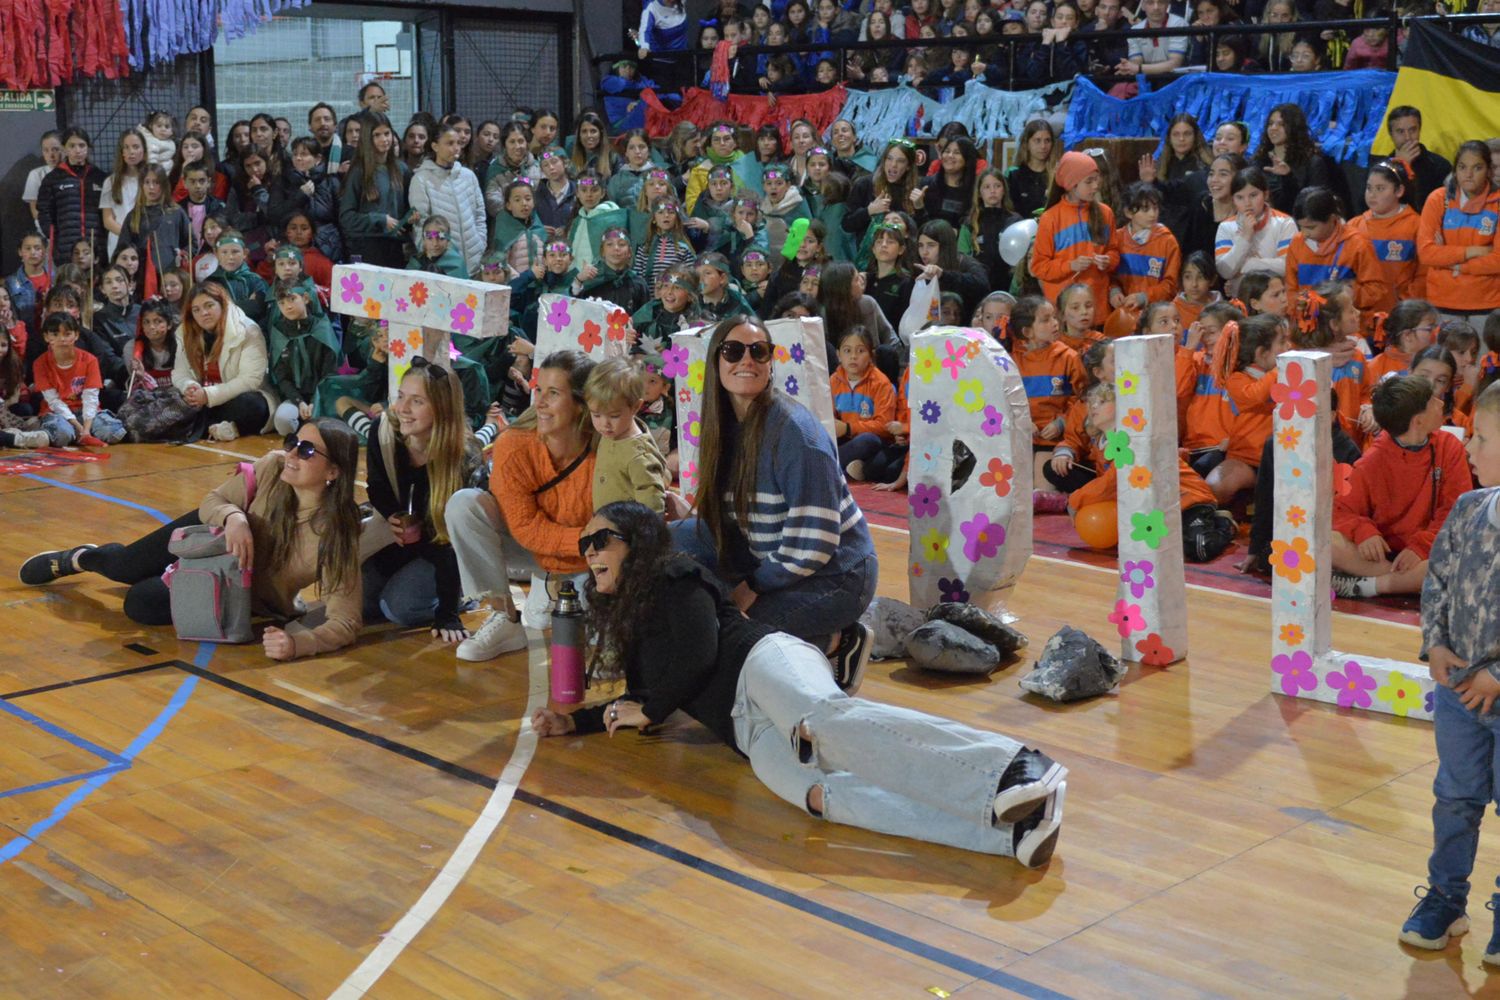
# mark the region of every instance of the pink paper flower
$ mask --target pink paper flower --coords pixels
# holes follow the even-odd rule
[[[357,304],[363,301],[364,286],[358,274],[354,273],[348,273],[341,280],[341,296],[343,302]]]
[[[1283,693],[1289,696],[1295,696],[1299,693],[1315,690],[1318,685],[1318,680],[1313,671],[1313,661],[1311,655],[1303,649],[1289,654],[1279,654],[1272,659],[1271,665],[1274,672],[1281,675],[1281,688]]]
[[[1116,602],[1114,611],[1109,614],[1108,620],[1116,626],[1120,638],[1128,637],[1131,633],[1145,630],[1146,624],[1139,606],[1122,599]]]
[[[991,522],[986,514],[980,513],[960,526],[961,533],[965,539],[963,555],[972,562],[996,556],[1005,539],[1005,530],[1002,524]]]
[[[1376,679],[1365,673],[1358,662],[1351,660],[1345,663],[1342,671],[1331,671],[1326,676],[1326,684],[1337,691],[1337,704],[1344,708],[1370,708],[1377,683]]]

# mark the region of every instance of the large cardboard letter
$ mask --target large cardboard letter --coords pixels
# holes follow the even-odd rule
[[[334,266],[331,310],[341,314],[387,322],[389,332],[388,399],[395,400],[400,382],[416,355],[448,367],[450,339],[454,333],[482,339],[504,336],[508,330],[510,287],[434,274],[359,264]]]
[[[1425,665],[1333,650],[1331,644],[1332,509],[1336,475],[1331,446],[1332,414],[1328,406],[1332,361],[1326,352],[1284,352],[1278,360],[1279,380],[1271,395],[1278,406],[1274,416],[1275,478],[1274,531],[1270,561],[1273,570],[1271,690],[1276,693],[1409,718],[1431,719],[1433,684]]]
[[[987,333],[977,329],[940,327],[915,334],[908,391],[911,411],[911,452],[908,490],[910,547],[909,579],[911,604],[923,609],[942,601],[964,601],[999,612],[1006,594],[1018,579],[1032,551],[1032,438],[1034,429],[1022,379],[1008,353]]]
[[[583,299],[554,294],[545,294],[540,297],[534,359],[539,363],[557,350],[577,350],[598,361],[627,354],[630,349],[628,335],[631,330],[630,314],[616,304],[600,299]]]
[[[1109,618],[1121,637],[1121,659],[1160,667],[1182,659],[1187,653],[1187,622],[1177,440],[1174,340],[1169,334],[1122,338],[1115,342],[1116,395],[1116,428],[1107,434],[1107,457],[1116,464],[1120,579],[1114,609]]]

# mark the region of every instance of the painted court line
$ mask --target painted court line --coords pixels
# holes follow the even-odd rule
[[[54,480],[32,473],[24,473],[21,477],[75,493],[106,501],[113,504],[145,513],[164,524],[169,522],[173,519],[152,508],[134,502],[67,483]]]
[[[427,889],[375,948],[330,996],[330,1000],[355,1000],[365,994],[427,924],[464,879],[507,812],[523,776],[536,751],[538,738],[531,725],[532,714],[545,705],[548,693],[545,644],[534,634],[529,641],[529,695],[511,758],[501,773],[489,800],[472,826]]]
[[[1004,971],[843,912],[764,881],[707,860],[524,789],[514,791],[515,799],[614,840],[649,852],[693,870],[892,947],[1037,1000],[1068,1000],[1067,996]],[[214,672],[178,661],[172,664],[203,679],[303,719],[478,786],[493,789],[497,781],[466,766],[357,727]]]
[[[103,760],[106,766],[76,774],[68,775],[11,789],[0,791],[0,799],[42,790],[60,785],[102,777],[130,767],[130,763],[119,755],[72,733],[6,700],[0,700],[0,711],[14,716],[55,738],[65,742]]]
[[[0,866],[17,857],[43,834],[65,818],[69,813],[112,779],[121,769],[114,769],[90,778],[55,806],[50,814],[32,825],[25,833],[0,846]],[[128,765],[153,742],[188,701],[198,682],[196,675],[185,678],[168,703],[155,718],[119,755]],[[206,645],[200,648],[200,659],[203,649],[212,652],[213,646]]]

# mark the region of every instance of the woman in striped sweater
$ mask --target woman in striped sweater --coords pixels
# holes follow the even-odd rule
[[[867,524],[840,474],[837,455],[828,433],[810,411],[777,390],[772,379],[770,332],[757,318],[734,315],[717,324],[709,340],[699,465],[698,516],[673,525],[676,544],[734,585],[730,599],[749,617],[813,643],[829,653],[842,684],[859,675],[870,653],[869,632],[857,621],[874,596],[878,565]]]

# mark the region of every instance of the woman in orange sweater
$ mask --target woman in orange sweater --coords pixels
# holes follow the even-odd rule
[[[1483,142],[1469,141],[1460,145],[1451,180],[1442,188],[1430,194],[1422,212],[1418,236],[1418,259],[1427,269],[1427,300],[1446,314],[1462,320],[1500,307],[1500,222],[1500,193],[1493,187],[1488,147]]]
[[[557,351],[540,363],[534,405],[509,425],[494,443],[490,491],[467,489],[456,491],[446,505],[445,520],[458,558],[463,594],[488,606],[491,614],[476,632],[458,648],[463,660],[483,661],[525,647],[525,628],[546,629],[555,588],[567,577],[578,577],[580,593],[587,568],[577,546],[581,529],[591,518],[595,435],[582,391],[594,362],[578,351]],[[509,592],[509,560],[538,571],[518,623]]]
[[[1013,309],[1008,326],[1011,342],[1006,345],[1015,360],[1027,394],[1031,417],[1036,429],[1034,440],[1034,483],[1045,482],[1045,469],[1064,431],[1068,406],[1085,388],[1087,377],[1077,353],[1058,341],[1060,329],[1057,312],[1050,302],[1035,296],[1023,296]]]
[[[1299,231],[1287,249],[1285,279],[1288,301],[1297,302],[1301,288],[1313,288],[1331,280],[1351,283],[1354,306],[1372,320],[1376,313],[1389,313],[1396,303],[1392,288],[1369,240],[1346,224],[1340,215],[1337,198],[1327,187],[1313,187],[1302,190],[1296,198],[1293,215]]]
[[[1394,160],[1372,165],[1367,179],[1365,197],[1368,210],[1348,223],[1349,229],[1366,237],[1372,244],[1376,256],[1397,301],[1425,297],[1425,275],[1417,256],[1417,244],[1420,216],[1409,203],[1411,179],[1405,162]]]
[[[1030,272],[1041,282],[1044,296],[1054,302],[1067,285],[1078,281],[1088,285],[1093,292],[1097,317],[1108,315],[1110,279],[1119,262],[1118,254],[1112,245],[1114,218],[1112,210],[1098,200],[1101,177],[1097,164],[1086,153],[1066,152],[1058,163],[1048,197],[1048,207],[1040,219],[1030,262]]]
[[[1214,376],[1225,388],[1233,414],[1226,457],[1206,478],[1220,504],[1228,504],[1238,492],[1253,487],[1264,444],[1271,433],[1273,404],[1270,393],[1277,379],[1274,360],[1289,347],[1285,322],[1278,317],[1263,315],[1248,319],[1242,324],[1227,324],[1216,346],[1213,360]]]

